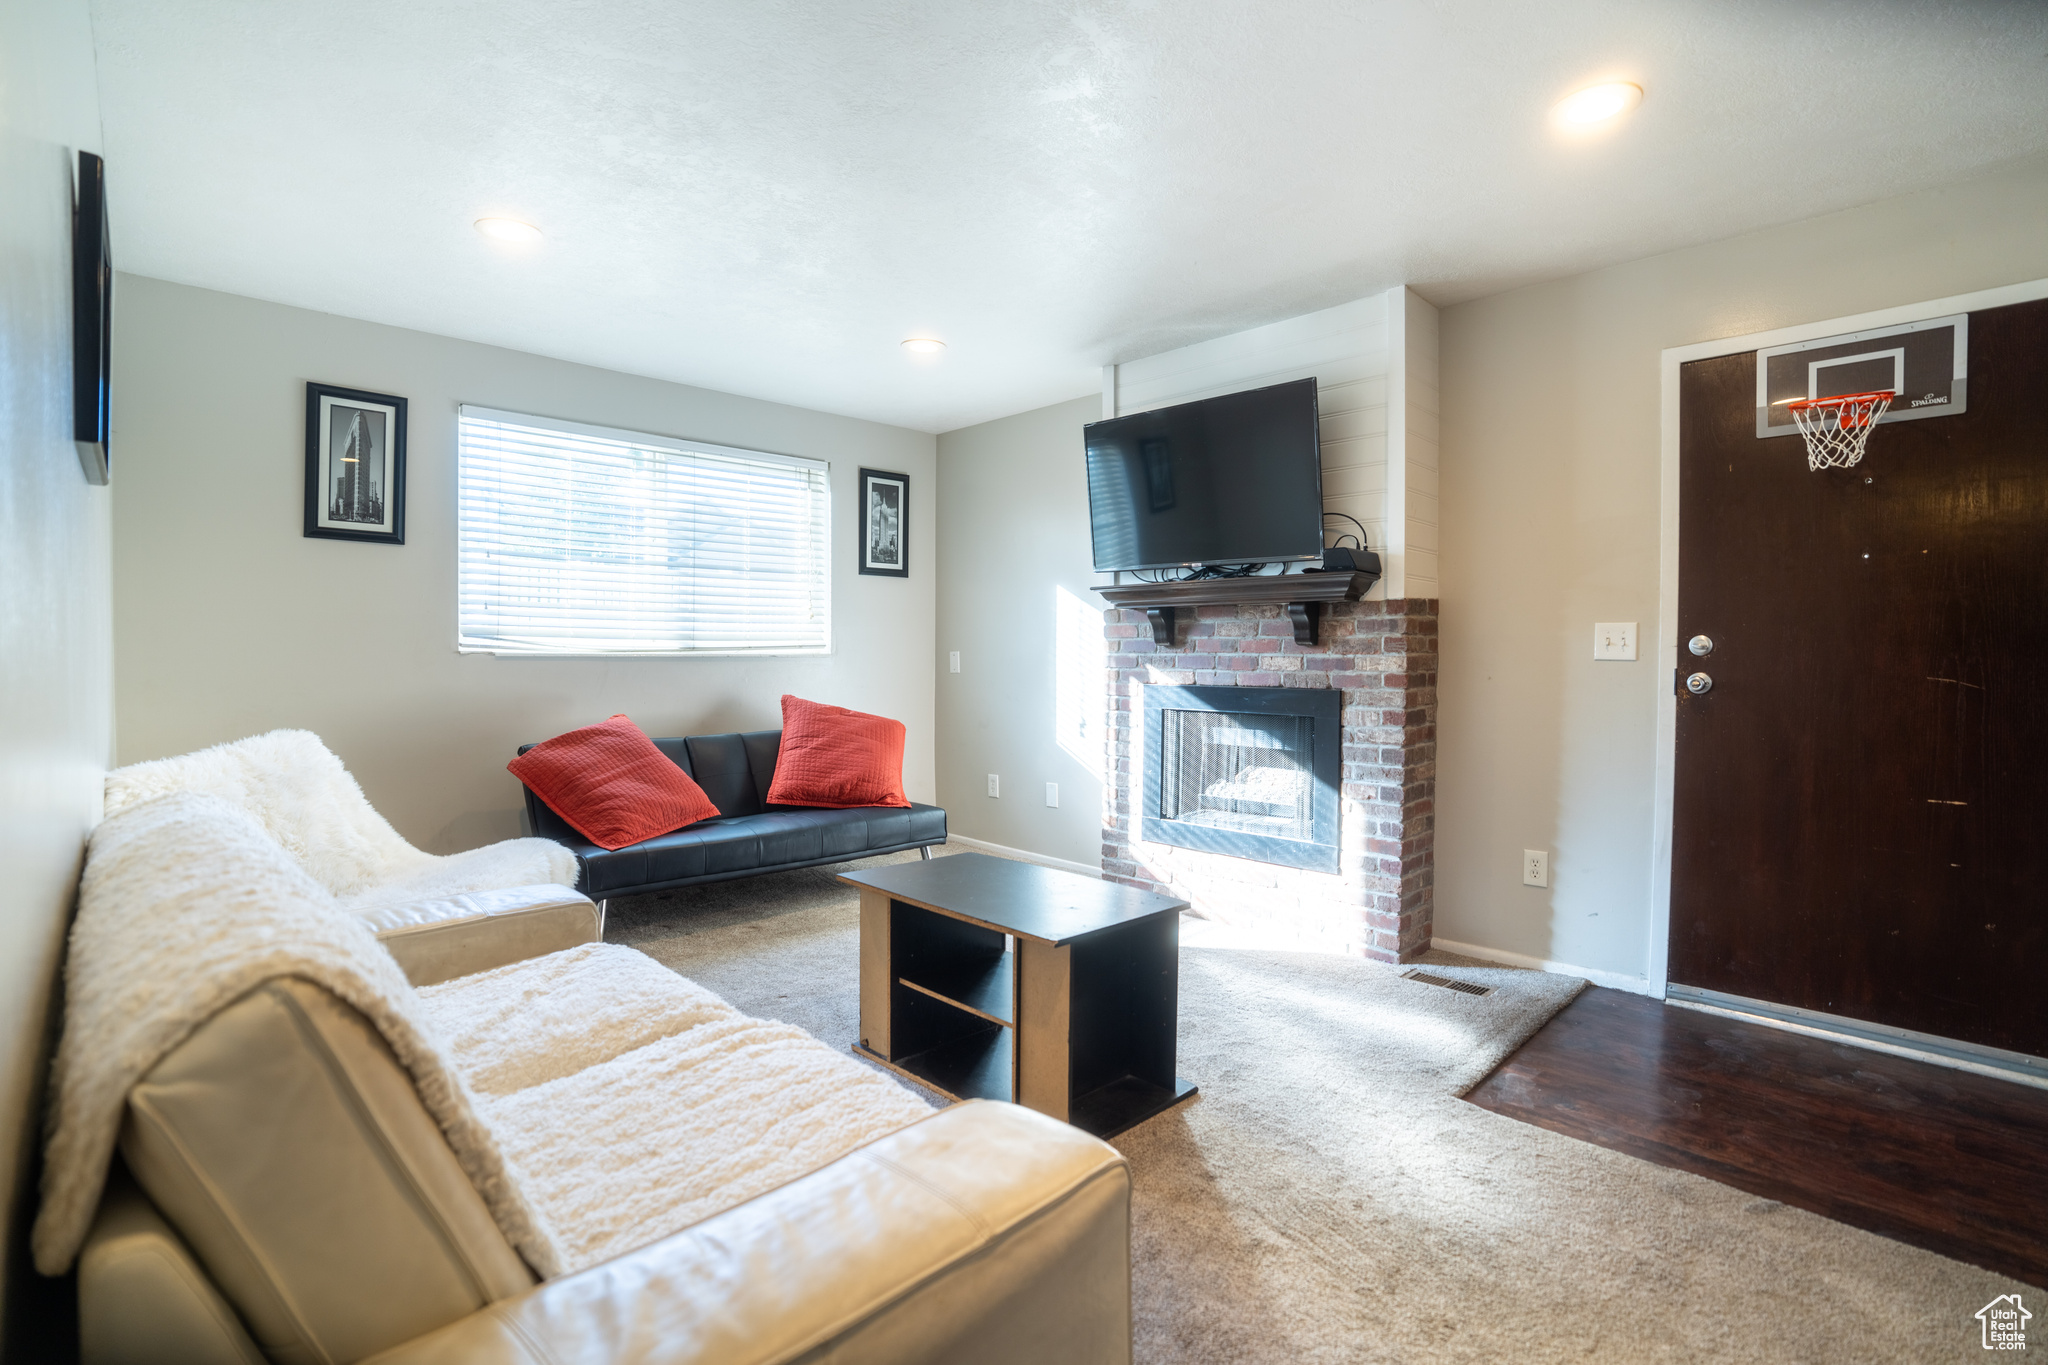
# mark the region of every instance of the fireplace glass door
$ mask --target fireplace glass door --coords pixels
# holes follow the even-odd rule
[[[1162,717],[1160,819],[1277,838],[1308,840],[1312,829],[1311,718],[1304,716],[1271,716],[1222,712],[1167,710]]]
[[[1142,799],[1136,811],[1138,840],[1323,872],[1339,871],[1341,695],[1336,689],[1161,685],[1143,687]]]

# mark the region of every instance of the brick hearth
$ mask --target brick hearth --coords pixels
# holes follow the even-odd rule
[[[1202,606],[1169,648],[1154,645],[1143,612],[1113,609],[1107,613],[1111,781],[1105,785],[1103,871],[1112,881],[1185,898],[1202,917],[1256,932],[1275,945],[1339,951],[1383,961],[1407,961],[1429,946],[1433,913],[1433,818],[1438,602],[1434,599],[1342,603],[1326,607],[1317,646],[1296,645],[1291,626],[1278,605]],[[1132,791],[1142,789],[1142,773],[1134,772],[1143,717],[1138,688],[1148,684],[1262,687],[1335,687],[1343,693],[1340,872],[1318,873],[1133,839]]]

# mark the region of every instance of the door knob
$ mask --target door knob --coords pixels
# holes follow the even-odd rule
[[[1701,634],[1693,636],[1688,643],[1688,649],[1694,656],[1704,657],[1712,653],[1715,647],[1714,641],[1707,635]]]
[[[1693,695],[1698,696],[1703,695],[1710,691],[1713,685],[1713,681],[1709,675],[1703,672],[1696,672],[1687,677],[1685,684],[1688,691]]]

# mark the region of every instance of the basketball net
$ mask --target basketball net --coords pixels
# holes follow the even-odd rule
[[[1862,457],[1871,430],[1890,405],[1895,393],[1889,390],[1798,400],[1786,404],[1806,444],[1810,471],[1855,466]]]

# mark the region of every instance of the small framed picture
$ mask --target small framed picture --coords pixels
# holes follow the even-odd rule
[[[307,383],[305,505],[304,536],[403,545],[407,399],[315,383]]]
[[[106,210],[104,161],[94,153],[78,152],[77,198],[73,221],[74,438],[85,477],[92,485],[106,485],[110,479],[110,368],[114,272]]]
[[[860,544],[859,573],[903,577],[908,577],[906,546],[907,526],[907,475],[863,468],[859,472]]]

